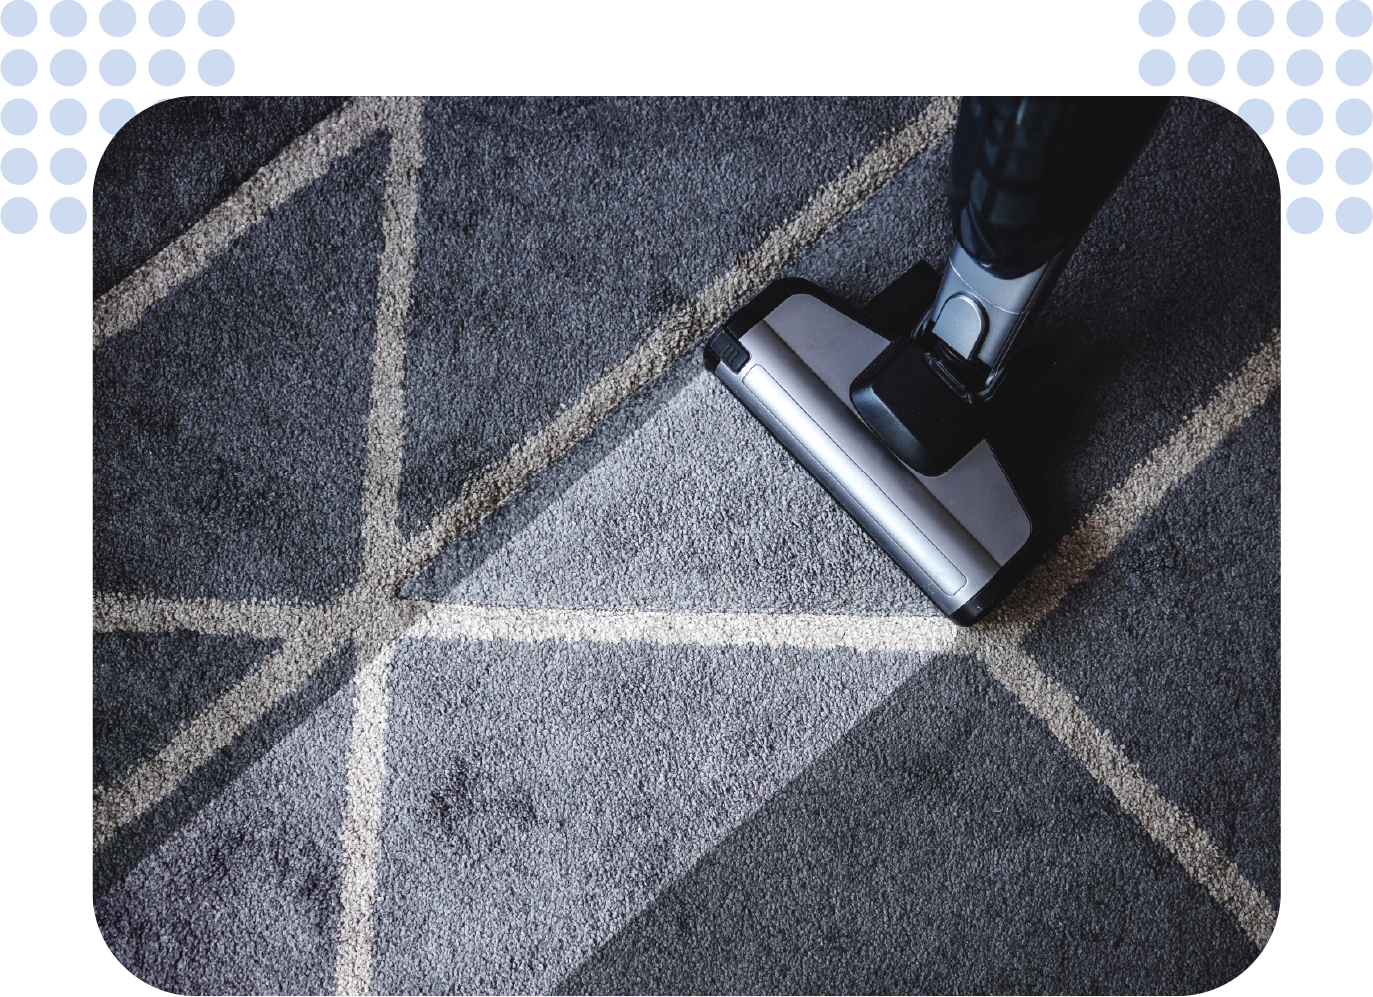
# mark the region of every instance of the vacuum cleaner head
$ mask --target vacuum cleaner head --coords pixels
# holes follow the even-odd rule
[[[933,300],[939,276],[923,263],[859,313],[807,281],[788,278],[773,283],[731,317],[705,345],[705,364],[956,624],[970,625],[994,606],[1024,574],[1032,562],[1035,531],[1030,518],[986,439],[976,443],[947,470],[934,476],[915,472],[865,424],[851,398],[851,388],[880,355],[910,343],[910,315],[924,316]],[[942,385],[912,384],[911,390],[945,390]],[[912,311],[912,294],[922,297]]]

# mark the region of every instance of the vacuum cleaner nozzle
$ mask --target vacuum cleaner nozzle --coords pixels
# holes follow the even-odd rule
[[[970,624],[992,607],[1027,570],[1033,556],[1034,526],[976,422],[951,426],[959,406],[969,406],[928,365],[909,331],[912,316],[928,310],[939,279],[923,262],[895,286],[908,301],[881,294],[861,313],[804,280],[786,279],[771,284],[740,310],[705,344],[705,364],[923,590],[940,610],[962,625]],[[915,373],[895,388],[913,393],[938,429],[942,417],[951,423],[941,440],[948,440],[923,467],[952,463],[938,474],[924,473],[877,435],[856,409],[863,374],[871,368],[892,371],[895,365],[874,363],[882,356],[900,358],[893,381],[907,368]],[[912,288],[921,290],[918,301],[911,299]]]

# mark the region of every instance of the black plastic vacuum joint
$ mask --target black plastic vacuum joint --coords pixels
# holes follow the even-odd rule
[[[727,331],[723,329],[716,333],[709,342],[709,350],[734,373],[738,373],[751,357],[748,351]]]

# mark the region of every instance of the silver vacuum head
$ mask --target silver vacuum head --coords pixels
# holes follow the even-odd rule
[[[765,290],[745,312],[760,316],[737,336],[726,330],[716,334],[707,347],[707,359],[722,382],[931,598],[938,608],[959,624],[970,624],[988,610],[1013,585],[1028,565],[1033,525],[986,439],[944,473],[936,476],[919,475],[892,453],[864,423],[850,401],[850,384],[891,343],[840,307],[822,300],[823,292],[800,281],[781,281]]]

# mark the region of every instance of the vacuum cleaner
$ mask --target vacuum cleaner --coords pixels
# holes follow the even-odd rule
[[[1088,225],[1143,147],[1166,109],[1167,98],[965,97],[960,102],[951,160],[949,199],[956,242],[941,273],[922,260],[860,309],[807,281],[788,277],[771,283],[706,339],[705,364],[955,624],[969,626],[993,608],[1027,572],[1040,550],[1034,522],[989,441],[1004,413],[995,402],[1033,344],[1033,323]]]

